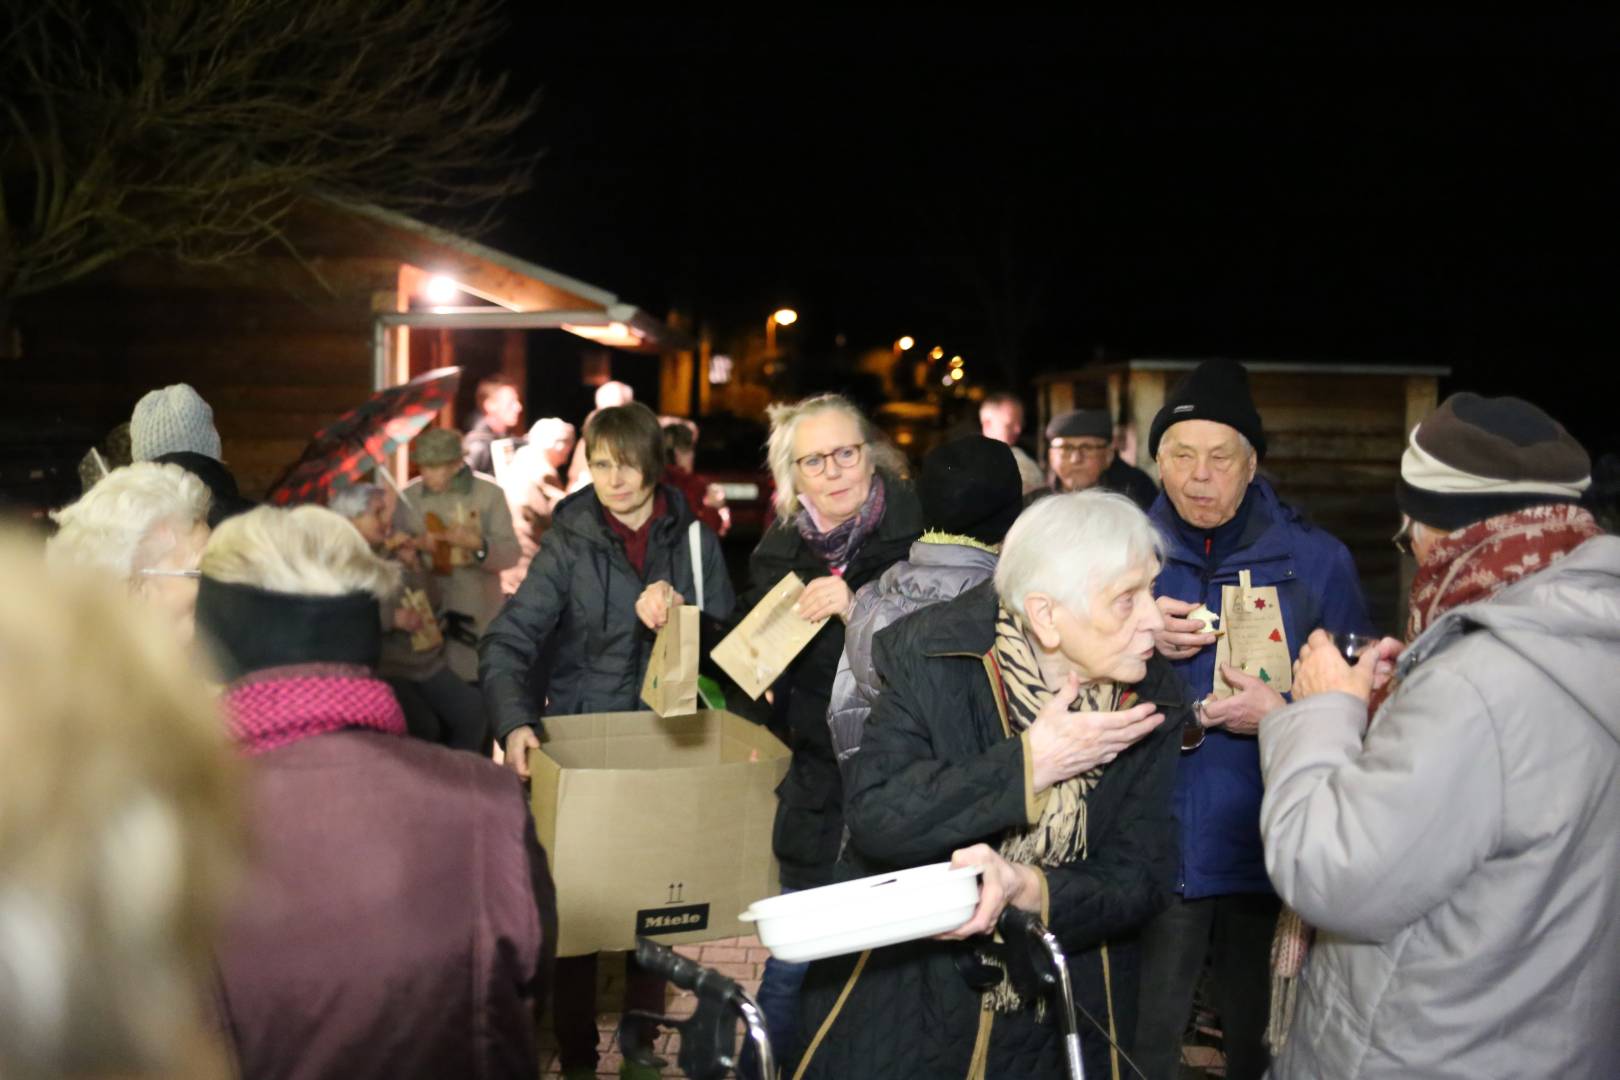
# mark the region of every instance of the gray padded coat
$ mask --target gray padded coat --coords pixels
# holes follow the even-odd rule
[[[1486,601],[1453,609],[1408,647],[1398,664],[1399,685],[1364,734],[1366,705],[1344,692],[1316,695],[1264,719],[1258,736],[1266,784],[1262,821],[1267,866],[1280,895],[1317,929],[1286,1048],[1269,1075],[1284,1080],[1331,1078],[1549,1077],[1582,1080],[1620,1076],[1620,862],[1620,538],[1599,537]]]

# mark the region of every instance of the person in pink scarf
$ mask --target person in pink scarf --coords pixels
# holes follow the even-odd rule
[[[242,1076],[297,1078],[520,1078],[539,1075],[534,1023],[549,976],[555,937],[555,894],[518,779],[481,757],[407,738],[404,717],[391,689],[375,672],[380,646],[379,598],[392,594],[398,575],[342,517],[322,507],[262,508],[222,523],[203,553],[197,604],[198,636],[211,647],[225,681],[223,704],[228,731],[247,762],[253,860],[218,949],[221,1021],[234,1040]]]
[[[1266,787],[1261,819],[1268,871],[1280,895],[1314,935],[1280,935],[1278,961],[1291,961],[1299,981],[1281,980],[1273,1037],[1283,1043],[1270,1075],[1277,1078],[1459,1076],[1613,1077],[1620,1050],[1614,1008],[1620,993],[1620,872],[1613,854],[1620,813],[1620,541],[1604,534],[1578,500],[1591,480],[1588,454],[1551,418],[1527,401],[1455,394],[1412,432],[1397,497],[1407,520],[1400,535],[1418,559],[1406,644],[1387,639],[1351,667],[1321,630],[1312,635],[1297,664],[1293,704],[1264,718],[1258,736]]]

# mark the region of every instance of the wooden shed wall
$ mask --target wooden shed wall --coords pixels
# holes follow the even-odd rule
[[[317,287],[306,269],[287,258],[261,258],[229,276],[132,261],[79,286],[61,289],[20,303],[15,314],[25,356],[12,364],[15,395],[4,404],[5,423],[43,424],[56,437],[92,441],[129,416],[137,399],[149,389],[177,382],[190,382],[213,408],[227,461],[245,494],[258,497],[298,455],[316,429],[369,394],[372,380],[372,315],[376,305],[394,306],[399,265],[389,258],[323,258],[319,267],[328,287]]]

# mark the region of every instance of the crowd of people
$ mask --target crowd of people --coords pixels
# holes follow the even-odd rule
[[[430,428],[412,442],[413,481],[339,485],[325,506],[255,507],[236,490],[206,401],[184,384],[144,395],[122,434],[86,455],[84,497],[59,510],[45,547],[8,535],[0,574],[0,1076],[535,1077],[538,1012],[549,999],[565,1077],[597,1074],[596,955],[557,958],[556,889],[522,789],[551,718],[636,709],[656,634],[682,604],[698,608],[705,653],[791,571],[805,583],[796,611],[824,625],[757,704],[728,693],[727,706],[773,731],[792,752],[771,835],[783,892],[943,861],[981,871],[978,908],[950,934],[805,964],[769,960],[757,993],[777,1060],[793,1078],[1064,1076],[1063,1028],[1049,1004],[1014,983],[995,931],[1008,908],[1038,916],[1067,952],[1087,1076],[1174,1079],[1198,987],[1208,987],[1230,1077],[1611,1076],[1620,1065],[1620,870],[1611,848],[1620,825],[1620,544],[1581,503],[1593,471],[1586,451],[1534,404],[1458,392],[1410,432],[1390,518],[1416,567],[1402,635],[1378,637],[1348,547],[1280,498],[1264,471],[1268,432],[1241,365],[1212,360],[1170,390],[1143,444],[1158,480],[1136,466],[1108,411],[1076,409],[1049,421],[1041,461],[1021,448],[1023,405],[1012,393],[983,399],[979,434],[944,441],[913,467],[854,403],[832,394],[769,408],[773,517],[734,589],[721,548],[724,502],[694,471],[695,424],[660,417],[610,382],[580,427],[546,417],[519,435],[522,401],[510,380],[485,380],[468,434]],[[662,1013],[667,987],[629,960],[624,1008]],[[1276,671],[1242,660],[1237,639],[1258,624],[1287,664]]]

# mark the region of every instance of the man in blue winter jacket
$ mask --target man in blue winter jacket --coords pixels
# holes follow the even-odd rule
[[[1267,448],[1261,420],[1250,395],[1246,369],[1229,360],[1203,362],[1171,392],[1152,425],[1147,449],[1159,466],[1163,491],[1149,512],[1167,541],[1167,555],[1155,589],[1167,621],[1157,646],[1174,664],[1195,699],[1208,699],[1216,683],[1216,636],[1188,615],[1201,605],[1220,615],[1223,586],[1238,585],[1240,572],[1248,570],[1252,587],[1274,587],[1291,660],[1312,630],[1371,632],[1352,556],[1339,540],[1305,522],[1255,471]],[[1213,962],[1213,998],[1220,1016],[1229,1080],[1259,1080],[1269,1064],[1263,1038],[1269,1006],[1269,951],[1280,905],[1266,874],[1259,823],[1262,783],[1256,734],[1261,717],[1285,704],[1284,697],[1260,679],[1227,665],[1221,674],[1234,693],[1203,706],[1203,731],[1184,739],[1174,799],[1182,837],[1176,900],[1142,930],[1140,995],[1134,1058],[1150,1080],[1172,1080],[1178,1075],[1181,1041],[1190,1016],[1193,994],[1207,957]]]

